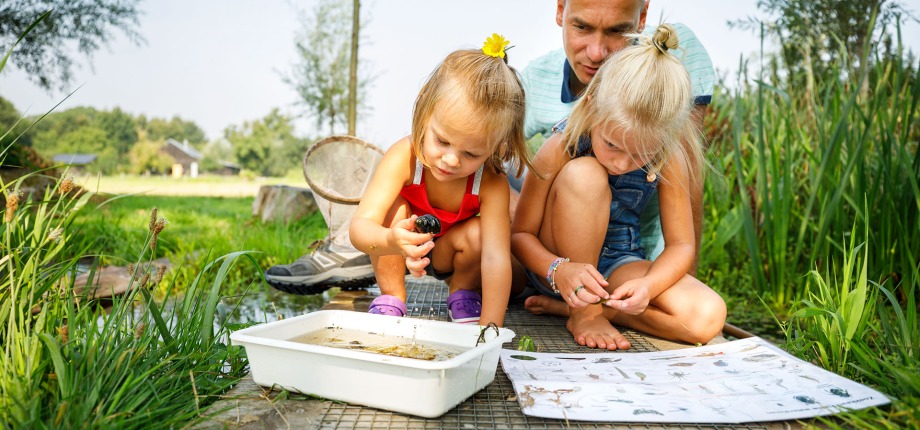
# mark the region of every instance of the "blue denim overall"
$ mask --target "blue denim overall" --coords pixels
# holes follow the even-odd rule
[[[621,175],[608,175],[608,182],[612,196],[607,231],[596,268],[605,278],[609,278],[613,271],[625,264],[646,259],[645,253],[640,245],[640,215],[652,197],[657,195],[656,191],[659,180],[657,176],[650,182],[644,167]],[[544,276],[528,271],[529,283],[542,294],[560,298],[538,280]],[[592,156],[590,136],[582,136],[579,140],[575,157]],[[568,122],[564,119],[554,127],[554,132],[562,132]]]

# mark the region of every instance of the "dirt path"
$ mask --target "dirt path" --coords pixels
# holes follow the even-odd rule
[[[285,178],[257,178],[252,180],[236,177],[213,177],[185,178],[125,176],[112,176],[110,177],[84,177],[78,178],[77,182],[87,190],[107,194],[139,194],[185,196],[249,197],[255,197],[260,187],[264,185],[284,184],[293,186],[307,188],[304,180],[299,181]]]

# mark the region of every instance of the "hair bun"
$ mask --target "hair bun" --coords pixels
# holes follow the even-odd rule
[[[673,26],[669,24],[660,24],[656,29],[655,33],[652,38],[653,44],[660,50],[665,53],[670,49],[674,49],[678,47],[678,38],[677,33]]]

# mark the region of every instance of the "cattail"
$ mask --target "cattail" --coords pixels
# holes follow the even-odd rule
[[[129,263],[126,269],[129,276],[134,277],[135,273],[135,267],[134,263]]]
[[[149,281],[150,277],[149,273],[145,273],[144,275],[139,282],[138,285],[141,288],[146,288],[147,285]]]
[[[63,178],[59,186],[59,194],[64,195],[70,193],[74,187],[74,182],[72,176],[68,176]]]
[[[152,232],[154,229],[157,222],[157,216],[158,208],[154,207],[151,212],[149,224],[149,230]]]
[[[146,324],[142,322],[140,322],[135,328],[135,334],[134,332],[135,339],[140,339],[144,333],[146,328]]]
[[[58,328],[57,329],[58,333],[61,339],[62,343],[67,343],[69,339],[69,330],[68,326],[63,326]]]
[[[152,233],[152,237],[150,245],[151,250],[155,250],[159,234],[164,229],[168,222],[165,218],[161,218],[153,225],[151,229]]]
[[[4,218],[4,222],[8,222],[12,221],[14,215],[19,206],[19,192],[13,192],[6,197],[6,210]]]
[[[160,265],[158,268],[157,273],[154,279],[153,285],[159,285],[163,278],[165,274],[167,267],[164,265]]]

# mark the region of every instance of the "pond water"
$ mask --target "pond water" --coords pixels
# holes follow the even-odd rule
[[[339,288],[331,288],[321,294],[307,295],[297,295],[283,292],[267,286],[247,294],[223,297],[217,307],[218,319],[234,324],[245,323],[259,323],[270,322],[318,311],[332,298],[339,292]]]

